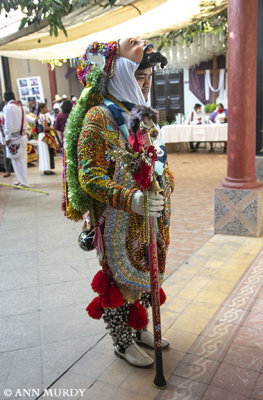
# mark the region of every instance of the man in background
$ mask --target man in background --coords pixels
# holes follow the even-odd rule
[[[188,114],[185,121],[185,124],[190,125],[199,125],[204,123],[204,115],[201,108],[202,108],[201,104],[197,103],[194,106],[194,107],[193,111]],[[199,149],[200,142],[196,142],[196,143],[195,147],[193,142],[189,142],[190,146],[190,151],[193,152],[198,152],[198,147]]]
[[[24,187],[28,187],[27,174],[27,141],[28,141],[26,133],[27,122],[26,113],[22,106],[20,102],[16,101],[15,98],[14,93],[10,91],[4,93],[5,106],[4,107],[4,137],[7,148],[7,155],[11,160],[15,174],[18,180],[17,185]]]
[[[10,177],[11,175],[11,162],[10,158],[7,158],[6,149],[6,147],[4,135],[4,117],[3,108],[5,103],[1,101],[0,106],[0,142],[2,146],[3,152],[4,161],[5,175],[4,173],[3,177]]]
[[[223,107],[225,106],[221,103],[219,103],[216,110],[210,114],[209,119],[209,123],[219,124],[226,123],[227,123],[228,110]],[[209,152],[214,152],[214,142],[210,142],[210,148]],[[226,153],[227,149],[227,142],[224,142],[224,153]]]

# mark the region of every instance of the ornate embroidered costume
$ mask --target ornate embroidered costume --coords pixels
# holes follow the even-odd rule
[[[78,77],[86,87],[76,107],[70,114],[65,131],[65,165],[64,178],[65,198],[64,209],[68,218],[77,219],[88,210],[95,230],[94,246],[97,251],[102,269],[94,277],[91,286],[98,295],[87,307],[88,315],[98,319],[102,316],[110,332],[115,346],[122,354],[134,341],[134,334],[132,328],[136,330],[146,329],[148,321],[146,310],[150,304],[150,283],[146,225],[144,214],[132,209],[133,195],[140,193],[141,185],[134,178],[129,163],[125,163],[121,156],[126,152],[135,161],[141,156],[147,159],[145,166],[151,161],[147,154],[133,152],[131,144],[135,137],[129,126],[129,114],[136,104],[144,104],[145,100],[133,74],[140,64],[127,56],[121,56],[117,41],[106,44],[93,43],[87,50],[77,70]],[[162,191],[162,212],[158,212],[156,222],[159,275],[159,282],[162,283],[169,240],[170,198],[174,185],[173,178],[168,167],[166,150],[159,130],[153,141],[153,148],[156,155],[155,172]],[[92,55],[103,55],[104,60],[100,66],[97,60],[94,67]],[[165,301],[164,292],[160,289],[161,302]]]
[[[131,200],[133,193],[140,189],[130,174],[125,172],[119,162],[111,162],[110,154],[113,143],[123,147],[127,141],[121,129],[117,126],[112,113],[103,106],[90,108],[85,117],[78,144],[79,180],[83,189],[94,199],[92,212],[96,222],[103,213],[105,221],[103,228],[104,253],[102,262],[107,264],[125,299],[132,302],[140,298],[142,291],[150,292],[149,269],[147,261],[147,252],[145,247],[143,233],[144,225],[143,217],[131,211]],[[158,234],[157,238],[158,248],[158,261],[161,283],[165,267],[166,254],[169,243],[170,195],[173,188],[173,181],[166,162],[163,173],[160,177],[165,199],[165,207],[162,215],[158,220]]]

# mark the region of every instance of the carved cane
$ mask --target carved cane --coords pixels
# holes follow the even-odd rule
[[[166,381],[163,372],[162,347],[161,324],[160,307],[159,284],[159,275],[158,264],[157,245],[156,238],[155,225],[156,217],[149,216],[149,228],[150,234],[148,250],[149,256],[149,269],[150,273],[151,293],[152,312],[153,324],[154,340],[155,362],[156,375],[153,381],[153,385],[159,389],[164,389],[166,385]],[[158,192],[162,191],[154,175],[154,177],[149,189],[151,191]]]

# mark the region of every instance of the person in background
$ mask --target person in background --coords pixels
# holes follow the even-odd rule
[[[27,141],[28,141],[26,133],[27,122],[26,113],[20,102],[15,100],[15,96],[13,92],[8,91],[4,93],[5,106],[3,110],[4,114],[4,138],[6,146],[6,153],[7,157],[11,159],[12,165],[16,176],[18,180],[17,185],[24,187],[28,187],[27,172]]]
[[[72,95],[71,98],[72,106],[74,107],[75,106],[77,101],[77,97]]]
[[[60,132],[61,136],[61,141],[63,145],[63,136],[66,123],[67,120],[70,112],[72,108],[72,104],[71,101],[67,100],[65,100],[62,105],[62,110],[57,116],[54,125],[55,130]]]
[[[209,119],[209,123],[221,124],[222,123],[227,123],[227,120],[228,110],[223,107],[225,106],[221,103],[220,102],[217,106],[217,109],[210,114]],[[210,142],[210,148],[209,152],[214,152],[214,142]],[[226,153],[227,149],[227,142],[224,142],[224,153]]]
[[[4,177],[10,177],[11,175],[11,159],[6,157],[6,146],[4,136],[4,117],[3,108],[5,103],[1,101],[0,106],[0,142],[2,146],[3,151],[4,163],[5,172],[3,176]]]
[[[51,175],[55,173],[50,170],[55,168],[54,156],[56,155],[56,143],[55,139],[52,134],[52,130],[51,123],[47,115],[48,109],[46,103],[40,103],[38,107],[38,111],[37,130],[38,134],[39,154],[39,170],[44,172],[45,175]]]
[[[62,96],[61,96],[57,94],[56,93],[55,98],[53,102],[53,111],[56,107],[59,111],[60,112],[61,110],[61,103],[63,100]]]
[[[202,112],[202,108],[201,104],[197,103],[194,105],[194,109],[187,115],[185,122],[185,124],[190,125],[199,125],[204,123],[204,115]],[[200,142],[196,142],[196,143],[195,147],[193,142],[189,142],[190,146],[190,151],[193,152],[198,152],[198,147],[199,149]]]

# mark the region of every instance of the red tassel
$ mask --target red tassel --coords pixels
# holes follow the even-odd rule
[[[101,270],[99,271],[98,271],[96,275],[95,275],[91,284],[93,291],[98,293],[99,294],[103,294],[107,292],[108,287],[109,283],[109,279],[108,274]]]
[[[144,307],[139,301],[140,300],[136,300],[134,304],[131,305],[129,314],[128,319],[128,325],[136,330],[140,330],[148,326],[148,319],[146,311]]]
[[[102,295],[101,300],[101,304],[103,308],[117,308],[121,307],[124,303],[124,299],[118,287],[116,286],[115,285],[113,280],[110,281],[110,286],[109,286],[107,291]]]
[[[103,313],[103,309],[101,305],[101,301],[100,296],[96,296],[87,307],[86,310],[88,312],[89,316],[95,319],[100,319]]]
[[[163,291],[162,286],[159,290],[160,301],[160,305],[164,304],[166,300],[166,296],[164,290]]]

